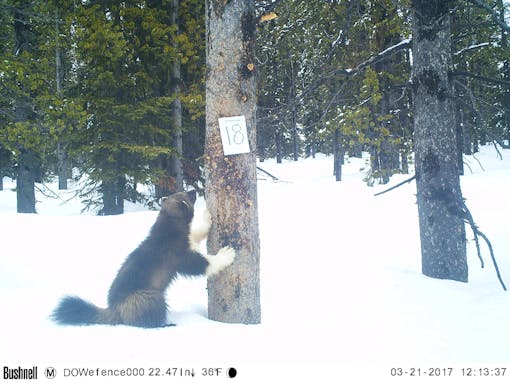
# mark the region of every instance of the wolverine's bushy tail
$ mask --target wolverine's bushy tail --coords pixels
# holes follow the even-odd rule
[[[119,323],[114,319],[115,315],[111,310],[100,308],[78,297],[72,296],[64,297],[53,312],[51,316],[54,321],[62,325],[81,325],[104,324],[114,325]]]

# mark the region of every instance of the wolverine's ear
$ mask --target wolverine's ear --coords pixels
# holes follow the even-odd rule
[[[194,190],[187,192],[188,197],[193,204],[195,203],[196,199],[196,191]]]
[[[166,196],[165,197],[161,197],[160,200],[160,205],[167,199],[170,197]]]

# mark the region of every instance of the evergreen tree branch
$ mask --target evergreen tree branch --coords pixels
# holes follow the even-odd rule
[[[318,88],[323,84],[329,81],[336,76],[340,76],[351,77],[356,75],[366,69],[366,68],[383,60],[402,50],[409,48],[412,43],[412,39],[408,38],[401,41],[372,56],[359,64],[354,68],[345,68],[333,70],[317,80],[306,86],[304,88],[300,94],[290,103],[288,105],[300,103],[304,99],[312,92]]]
[[[265,7],[264,11],[266,11],[263,13],[268,13],[274,11],[274,10],[278,4],[282,2],[284,0],[274,0],[273,2],[266,7]]]
[[[258,11],[259,16],[258,17],[259,22],[263,20],[264,15],[270,14],[270,13],[274,12],[274,9],[284,0],[275,0],[265,6],[261,6]]]
[[[485,120],[481,113],[477,104],[476,99],[471,89],[460,81],[455,81],[455,84],[461,87],[466,91],[470,98],[471,104],[462,103],[472,110],[475,115],[485,124]],[[506,145],[502,140],[497,139],[490,131],[485,132],[492,141],[500,159],[502,159],[502,156],[496,144],[496,143],[504,149],[510,149],[510,144]]]
[[[494,22],[503,30],[507,32],[510,32],[510,27],[505,21],[501,19],[500,15],[488,4],[483,0],[467,0],[467,2],[468,2],[479,8],[483,9],[488,12]]]
[[[368,67],[383,60],[392,55],[402,50],[406,49],[410,47],[412,43],[412,39],[408,38],[403,40],[376,54],[359,64],[355,68],[349,69],[339,69],[332,72],[334,74],[341,74],[347,76],[352,76],[363,70]]]
[[[347,12],[345,24],[335,40],[331,45],[330,51],[329,52],[327,56],[327,60],[330,60],[337,46],[342,45],[344,44],[350,29],[353,12],[354,2],[350,1],[349,4]]]

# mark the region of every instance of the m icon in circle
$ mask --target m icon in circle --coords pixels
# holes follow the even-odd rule
[[[57,370],[55,368],[51,367],[47,367],[44,372],[45,377],[48,379],[54,379],[57,375]]]

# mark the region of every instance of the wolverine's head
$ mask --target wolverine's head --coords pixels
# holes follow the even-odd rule
[[[163,197],[161,200],[161,204],[162,206],[161,210],[173,217],[179,218],[191,221],[193,217],[194,211],[194,204],[196,200],[196,191],[190,191],[188,192],[181,192],[175,193],[167,197]]]

